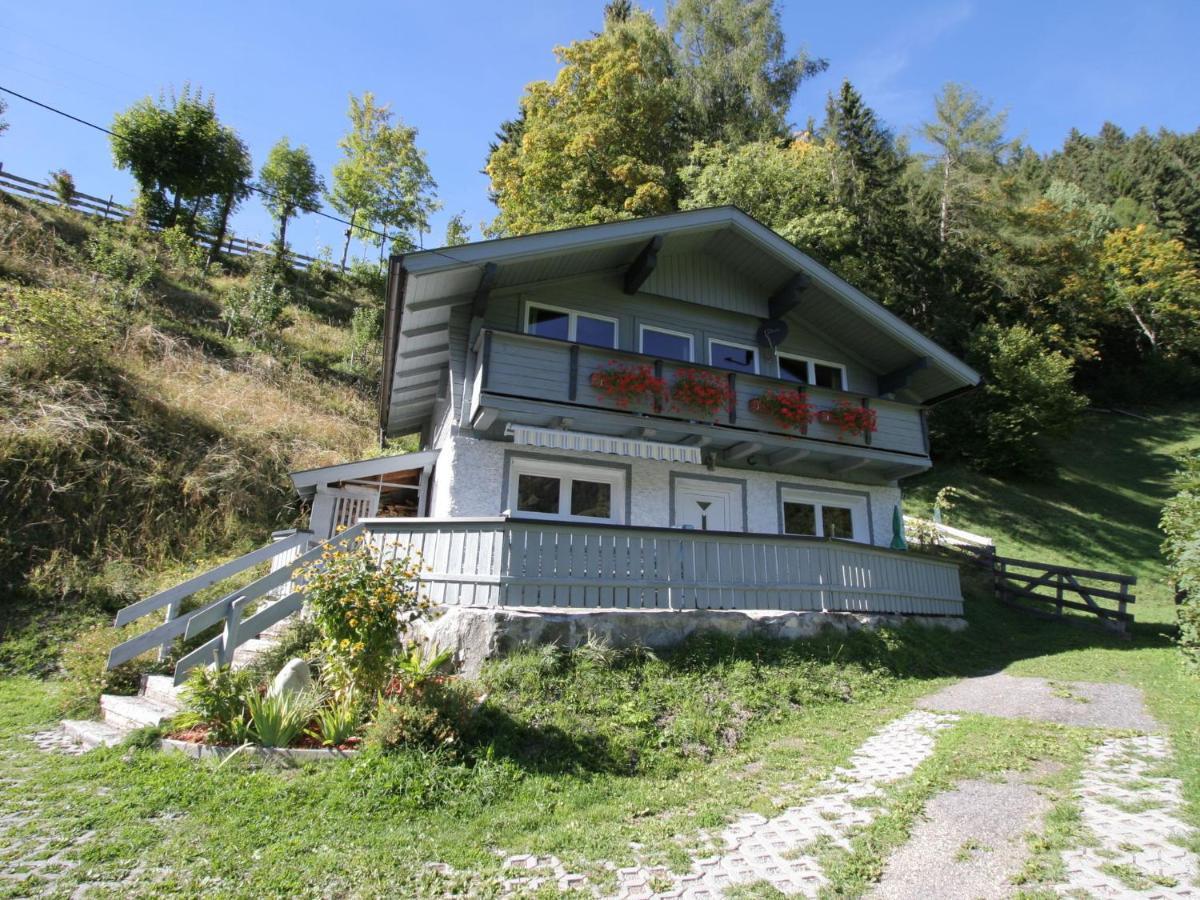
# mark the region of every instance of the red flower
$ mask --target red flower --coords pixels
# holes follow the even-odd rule
[[[749,408],[752,412],[772,418],[779,426],[789,429],[803,429],[814,419],[814,408],[808,403],[806,394],[800,391],[787,389],[772,389],[749,401]]]
[[[727,377],[719,373],[696,369],[685,368],[677,370],[670,393],[675,411],[689,411],[701,413],[710,417],[733,402],[734,396]]]
[[[835,407],[817,412],[816,417],[819,422],[837,427],[841,436],[850,435],[862,435],[875,432],[877,428],[877,416],[875,410],[860,405],[856,405],[846,400],[839,400]]]
[[[645,403],[664,399],[667,394],[666,381],[655,375],[651,366],[647,364],[626,364],[611,360],[604,368],[594,371],[590,377],[590,383],[597,392],[620,408],[625,409],[636,403]]]

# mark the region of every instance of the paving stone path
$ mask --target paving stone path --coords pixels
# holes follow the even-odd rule
[[[1097,750],[1079,785],[1082,822],[1098,842],[1095,846],[1064,853],[1068,876],[1059,893],[1082,893],[1099,898],[1137,897],[1200,898],[1197,880],[1200,875],[1200,865],[1194,855],[1180,845],[1193,830],[1177,817],[1182,801],[1180,781],[1158,775],[1155,770],[1171,755],[1166,739],[1156,734],[1105,740]]]
[[[883,794],[885,786],[910,776],[934,751],[937,732],[952,726],[958,716],[916,710],[892,722],[870,737],[852,756],[847,767],[840,767],[819,786],[820,793],[802,806],[792,807],[771,819],[755,814],[745,814],[722,833],[716,853],[694,860],[689,874],[679,876],[664,867],[632,867],[617,871],[618,898],[717,898],[734,885],[765,882],[785,894],[813,896],[827,883],[813,852],[813,845],[822,839],[848,849],[850,832],[872,822],[878,811],[868,801]],[[561,889],[585,887],[585,878],[566,872],[557,858],[518,856],[505,860],[509,869],[530,870],[529,876],[515,872],[503,885],[508,891],[532,891],[551,884]]]

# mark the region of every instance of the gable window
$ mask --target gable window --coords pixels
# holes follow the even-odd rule
[[[526,332],[538,336],[615,349],[617,345],[618,326],[617,319],[548,306],[528,304],[526,316]]]
[[[781,508],[782,530],[785,534],[842,539],[854,541],[866,542],[870,540],[866,498],[853,494],[828,493],[788,488],[781,491]]]
[[[828,363],[783,353],[777,354],[779,369],[779,376],[782,380],[836,390],[846,390],[845,367],[838,364]]]
[[[539,518],[614,523],[623,522],[626,491],[624,470],[620,468],[565,463],[522,458],[512,461],[508,488],[511,511],[516,515]]]
[[[721,368],[754,374],[758,374],[758,356],[757,349],[753,347],[712,339],[709,344],[710,365]]]
[[[693,345],[691,335],[643,325],[640,329],[640,353],[660,358],[691,362]]]

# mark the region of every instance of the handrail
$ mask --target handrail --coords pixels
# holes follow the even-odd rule
[[[161,607],[181,600],[204,588],[230,577],[278,554],[308,541],[313,536],[311,531],[297,531],[294,535],[270,543],[165,590],[129,605],[118,611],[113,626],[120,627]]]
[[[305,565],[318,559],[330,546],[343,544],[361,534],[364,529],[362,524],[357,524],[326,541],[321,542],[274,571],[206,605],[165,622],[114,647],[108,657],[107,668],[111,669],[156,647],[161,647],[180,637],[189,638],[224,620],[225,628],[223,632],[183,657],[176,666],[176,684],[193,667],[214,653],[221,664],[228,664],[235,649],[253,635],[299,608],[302,599],[299,593],[294,591],[281,600],[258,612],[243,622],[240,617],[243,609],[272,590],[295,580],[295,573]],[[300,532],[293,537],[266,545],[246,557],[270,551],[259,559],[268,558],[297,545],[300,537],[306,542],[312,538],[311,532]],[[195,592],[197,588],[179,596],[179,601]],[[203,576],[189,581],[201,581]]]

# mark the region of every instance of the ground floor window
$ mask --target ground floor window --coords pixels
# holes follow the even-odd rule
[[[786,488],[781,491],[781,530],[787,534],[833,538],[865,542],[870,541],[867,501],[866,497],[851,493],[844,494],[799,488]]]
[[[619,524],[623,522],[626,497],[625,469],[605,466],[579,465],[548,460],[544,461],[530,458],[512,460],[508,489],[509,505],[512,514],[530,517],[602,522]]]

